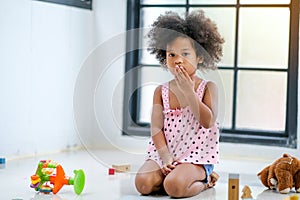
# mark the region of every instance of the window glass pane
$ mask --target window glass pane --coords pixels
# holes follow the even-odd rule
[[[219,107],[220,112],[224,109],[225,107],[225,114],[223,114],[224,118],[223,120],[223,124],[221,124],[222,128],[232,128],[232,112],[233,92],[233,71],[229,70],[219,70],[222,78],[223,89],[222,86],[220,85],[218,85],[219,90],[224,90],[225,94],[225,103],[223,99],[219,98],[219,102],[220,108]],[[219,119],[219,122],[222,123],[222,119]],[[221,112],[219,115],[219,117],[222,117]],[[223,106],[224,108],[220,107]],[[219,95],[220,97],[222,96],[220,95]]]
[[[218,116],[217,120],[222,128],[226,128],[228,129],[232,128],[232,113],[233,91],[233,70],[216,70],[212,71],[212,70],[207,73],[202,73],[201,75],[197,74],[206,80],[212,81],[216,83],[218,87],[218,99],[219,103],[218,110]]]
[[[190,2],[189,0],[190,4],[236,4],[236,0],[190,0]]]
[[[235,33],[236,8],[200,8],[203,9],[204,11],[206,16],[210,18],[211,20],[215,22],[221,35],[225,40],[225,42],[223,46],[223,57],[220,63],[219,62],[219,66],[228,66],[232,67],[234,65],[234,61]],[[191,11],[199,8],[192,8]]]
[[[141,29],[141,35],[142,35],[141,39],[142,47],[141,54],[141,58],[140,60],[142,64],[158,64],[158,61],[156,60],[154,55],[150,55],[147,51],[147,40],[146,36],[153,23],[160,15],[165,13],[167,11],[172,11],[176,12],[182,16],[184,16],[185,10],[186,12],[185,8],[156,8],[158,7],[148,8],[149,7],[141,9],[140,23],[140,27],[145,29]]]
[[[274,130],[283,131],[285,130],[286,106],[287,80],[287,76],[286,72],[274,72],[240,71],[238,74],[238,83],[236,124],[237,128],[244,129]]]
[[[240,11],[239,36],[238,63],[239,67],[260,67],[283,68],[287,68],[288,64],[289,40],[289,8],[241,8]]]
[[[153,95],[155,88],[159,85],[172,79],[173,77],[169,72],[161,67],[142,67],[140,72],[141,82],[141,92],[140,99],[139,122],[144,123],[150,123],[151,121],[151,114],[153,101]]]
[[[186,2],[186,0],[141,0],[141,4],[155,5],[168,4],[185,4]]]
[[[289,4],[290,2],[290,0],[240,0],[240,3],[243,4]]]

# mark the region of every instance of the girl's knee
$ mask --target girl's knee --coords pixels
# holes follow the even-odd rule
[[[154,184],[151,177],[150,177],[145,174],[137,174],[135,180],[135,184],[137,191],[143,195],[147,195],[151,193],[153,191],[154,185]]]
[[[146,177],[144,176],[146,175],[141,174],[137,174],[135,178],[135,185],[138,192],[144,195],[149,194],[151,192],[150,189],[149,183],[146,182],[148,182]]]
[[[185,189],[184,182],[184,181],[174,177],[169,177],[167,176],[164,181],[163,185],[166,192],[169,196],[177,198],[184,197],[185,192],[184,192],[186,188]]]
[[[152,189],[150,187],[143,184],[139,184],[141,185],[136,185],[136,188],[139,193],[143,195],[149,195],[152,191]]]

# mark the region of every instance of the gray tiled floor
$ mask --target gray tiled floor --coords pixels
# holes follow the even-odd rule
[[[102,199],[109,200],[132,200],[171,199],[167,196],[140,196],[136,191],[134,185],[134,173],[142,163],[144,155],[135,153],[127,153],[116,151],[103,151],[82,151],[68,152],[32,158],[13,160],[8,160],[5,169],[0,169],[0,200],[92,200]],[[251,188],[254,199],[261,200],[282,200],[292,194],[284,195],[280,194],[275,191],[266,190],[261,184],[255,174],[270,162],[266,161],[248,160],[240,160],[223,158],[220,164],[216,166],[216,171],[221,175],[220,179],[215,187],[207,190],[196,196],[188,199],[217,200],[227,200],[227,187],[228,173],[240,173],[240,197],[243,186],[247,185]],[[30,183],[30,176],[35,172],[39,159],[52,159],[57,162],[61,163],[66,172],[66,175],[73,176],[73,170],[81,168],[85,171],[86,177],[86,184],[83,193],[78,196],[73,192],[72,186],[64,186],[56,195],[48,194],[40,194],[29,187]],[[131,163],[131,173],[118,173],[114,175],[108,175],[108,167],[113,164],[121,164],[124,163]]]

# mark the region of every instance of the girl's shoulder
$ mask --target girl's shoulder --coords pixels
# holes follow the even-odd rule
[[[153,100],[153,104],[161,104],[162,106],[162,85],[158,85],[160,86],[157,86],[155,90],[154,89]]]
[[[162,94],[162,89],[163,85],[161,85],[163,84],[159,85],[156,87],[154,91],[154,95],[157,95]]]
[[[204,100],[206,96],[207,97],[217,96],[218,92],[218,88],[216,83],[213,81],[206,81],[205,87],[204,87],[203,92],[203,96]]]
[[[211,80],[207,80],[203,78],[197,77],[197,81],[199,84],[200,85],[205,85],[207,87],[212,86],[216,86],[216,83],[215,82]]]
[[[171,81],[165,82],[157,86],[154,91],[154,95],[161,95],[162,94],[162,90],[165,89],[169,89],[169,88],[171,85],[173,81],[172,79]]]
[[[202,79],[200,78],[199,84],[198,84],[197,88],[198,92],[200,90],[202,90],[205,95],[206,91],[217,91],[217,85],[214,81]]]
[[[206,83],[205,87],[211,89],[216,89],[217,88],[217,84],[213,81],[205,81]]]

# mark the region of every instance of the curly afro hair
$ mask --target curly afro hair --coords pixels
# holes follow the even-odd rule
[[[187,14],[186,14],[185,18],[181,18],[177,13],[170,11],[166,12],[164,15],[160,15],[157,19],[152,25],[152,27],[148,34],[149,42],[148,50],[151,54],[155,54],[159,62],[162,66],[166,67],[166,46],[171,42],[178,37],[183,37],[190,38],[193,44],[196,51],[197,56],[203,56],[204,62],[198,65],[198,69],[216,69],[216,64],[221,60],[222,54],[222,45],[224,42],[224,40],[218,32],[216,24],[206,17],[205,16],[203,10],[196,10],[192,12]]]

